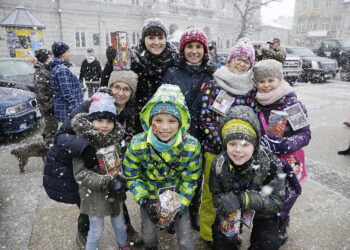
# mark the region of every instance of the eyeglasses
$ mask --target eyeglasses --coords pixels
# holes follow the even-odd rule
[[[245,66],[250,66],[251,64],[252,63],[248,60],[245,60],[241,57],[237,56],[239,57],[235,57],[234,59],[236,63],[241,64],[243,63]]]
[[[131,89],[127,87],[123,88],[122,88],[119,86],[113,86],[112,89],[118,92],[119,92],[123,91],[126,95],[127,94],[131,93]]]

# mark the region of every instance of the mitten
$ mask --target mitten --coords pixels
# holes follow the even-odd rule
[[[107,46],[106,52],[106,56],[109,63],[113,63],[113,61],[116,56],[116,48],[113,46],[109,46],[108,48]]]
[[[82,156],[84,163],[85,167],[89,169],[93,169],[98,163],[96,153],[97,152],[95,148],[93,146],[89,145],[82,151]]]
[[[116,175],[114,175],[113,178],[110,183],[109,188],[110,191],[114,190],[115,191],[124,190],[125,188],[126,181],[124,177],[118,174]]]
[[[261,144],[266,147],[267,147],[273,152],[277,154],[283,154],[287,150],[287,146],[285,142],[285,139],[276,137],[271,135],[265,135],[261,137]]]
[[[219,214],[223,217],[227,217],[233,212],[241,207],[242,201],[240,194],[237,195],[232,192],[230,192],[220,199],[222,200],[221,201],[219,206],[217,210]]]
[[[157,200],[148,198],[145,198],[140,206],[144,209],[152,223],[157,224],[159,221],[158,214],[157,216],[158,212]]]

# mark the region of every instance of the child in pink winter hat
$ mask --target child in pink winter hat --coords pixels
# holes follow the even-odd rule
[[[237,41],[237,42],[231,49],[231,50],[226,60],[227,63],[230,63],[231,60],[237,56],[246,56],[251,63],[251,65],[250,69],[252,67],[255,61],[255,53],[254,48],[251,42],[248,38],[242,38]]]

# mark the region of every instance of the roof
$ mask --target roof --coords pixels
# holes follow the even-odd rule
[[[45,25],[37,18],[30,13],[24,6],[17,6],[11,13],[0,22],[0,26],[2,27],[11,28],[30,28],[45,29]]]
[[[264,20],[261,26],[265,26],[275,28],[289,30],[291,30],[291,27],[284,25],[282,25],[276,22],[277,21],[268,20]]]

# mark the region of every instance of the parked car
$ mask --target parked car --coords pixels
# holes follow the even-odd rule
[[[317,55],[330,58],[336,60],[337,60],[339,66],[342,66],[346,64],[348,59],[350,55],[350,39],[348,38],[324,38],[320,46],[316,51]]]
[[[302,72],[298,80],[305,82],[319,83],[323,83],[330,79],[335,77],[338,72],[338,66],[337,61],[328,58],[317,56],[311,49],[303,47],[299,47],[285,46],[286,54],[300,57],[302,61]]]
[[[25,60],[13,58],[0,58],[0,87],[5,87],[16,88],[30,91],[34,92],[34,75],[35,71],[34,66],[30,61]]]
[[[350,81],[350,65],[345,65],[341,68],[340,72],[340,76],[341,80],[346,81]]]
[[[37,101],[33,92],[23,90],[14,88],[0,87],[0,134],[5,135],[18,133],[24,131],[33,127],[39,123],[41,118],[41,115],[39,110]]]

